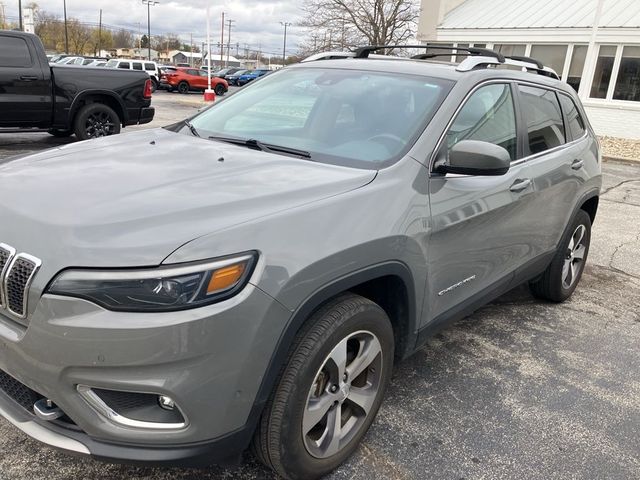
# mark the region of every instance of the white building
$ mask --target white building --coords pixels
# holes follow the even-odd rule
[[[495,49],[506,55],[521,55],[534,57],[557,71],[562,78],[577,90],[598,135],[640,139],[640,0],[423,0],[418,35],[419,40],[455,46],[478,46]]]

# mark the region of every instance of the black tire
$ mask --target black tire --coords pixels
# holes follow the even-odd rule
[[[157,80],[156,80],[152,78],[151,81],[151,92],[154,93],[156,92],[158,88],[158,84]]]
[[[216,96],[223,96],[226,92],[227,91],[223,84],[218,84],[214,89]]]
[[[353,453],[375,418],[391,376],[394,352],[394,338],[391,324],[384,310],[370,300],[351,294],[345,294],[327,303],[311,317],[297,336],[276,386],[265,408],[252,443],[252,450],[258,459],[282,477],[291,480],[320,478],[335,469]],[[338,419],[336,411],[349,416],[359,412],[354,428],[345,422],[340,428],[350,428],[344,446],[337,442],[338,450],[323,458],[311,454],[309,448],[310,435],[318,426],[321,430],[329,428],[331,416]],[[345,375],[340,388],[327,376],[324,384],[324,369],[331,361],[329,355],[338,349],[338,344],[354,346],[347,341],[355,341],[356,354],[350,349],[351,360],[345,360],[346,372],[356,363],[352,358],[365,358],[361,372],[352,379]],[[306,436],[302,428],[308,406],[317,399],[328,398],[326,405],[331,405],[318,424],[314,420],[308,423],[315,426]],[[349,397],[355,389],[364,385],[370,403],[368,413],[356,406]],[[372,342],[358,348],[358,335],[368,335],[378,341],[375,360],[369,362],[370,354]],[[316,389],[322,397],[314,397]],[[348,383],[351,387],[343,388]],[[321,433],[318,438],[325,438]]]
[[[189,82],[183,81],[178,84],[177,89],[180,94],[186,94],[189,92],[190,88],[190,87],[188,83]]]
[[[76,136],[79,140],[83,140],[112,135],[120,133],[121,125],[121,120],[115,111],[107,105],[100,103],[91,103],[83,106],[77,114],[74,121],[74,131]]]
[[[48,133],[56,137],[61,138],[65,138],[71,136],[74,132],[70,129],[66,130],[60,129],[51,129],[47,131],[49,132]]]
[[[584,210],[579,210],[568,227],[564,234],[559,247],[552,261],[543,274],[537,279],[529,283],[532,294],[538,298],[556,302],[562,302],[566,300],[572,295],[580,281],[587,259],[590,245],[591,231],[591,218]],[[581,244],[584,249],[579,249]],[[583,233],[581,237],[579,232]]]

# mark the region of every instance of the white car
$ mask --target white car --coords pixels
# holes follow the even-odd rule
[[[144,71],[148,74],[152,81],[152,91],[154,91],[158,88],[160,77],[160,70],[156,62],[144,60],[124,59],[110,59],[105,66],[107,68],[114,68]]]

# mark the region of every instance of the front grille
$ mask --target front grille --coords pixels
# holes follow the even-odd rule
[[[23,257],[18,256],[10,269],[6,278],[6,285],[5,289],[7,306],[10,312],[22,317],[26,314],[25,310],[26,306],[25,298],[28,293],[28,286],[37,266],[35,262]]]
[[[33,413],[33,404],[37,401],[44,397],[1,370],[0,371],[0,390],[2,391],[17,403],[30,413]]]

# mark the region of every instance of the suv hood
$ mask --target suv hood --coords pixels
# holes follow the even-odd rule
[[[0,165],[0,242],[38,257],[59,269],[71,266],[143,266],[158,265],[174,250],[197,237],[358,188],[372,181],[377,172],[316,163],[155,129],[63,146]],[[211,257],[236,252],[211,252]]]

